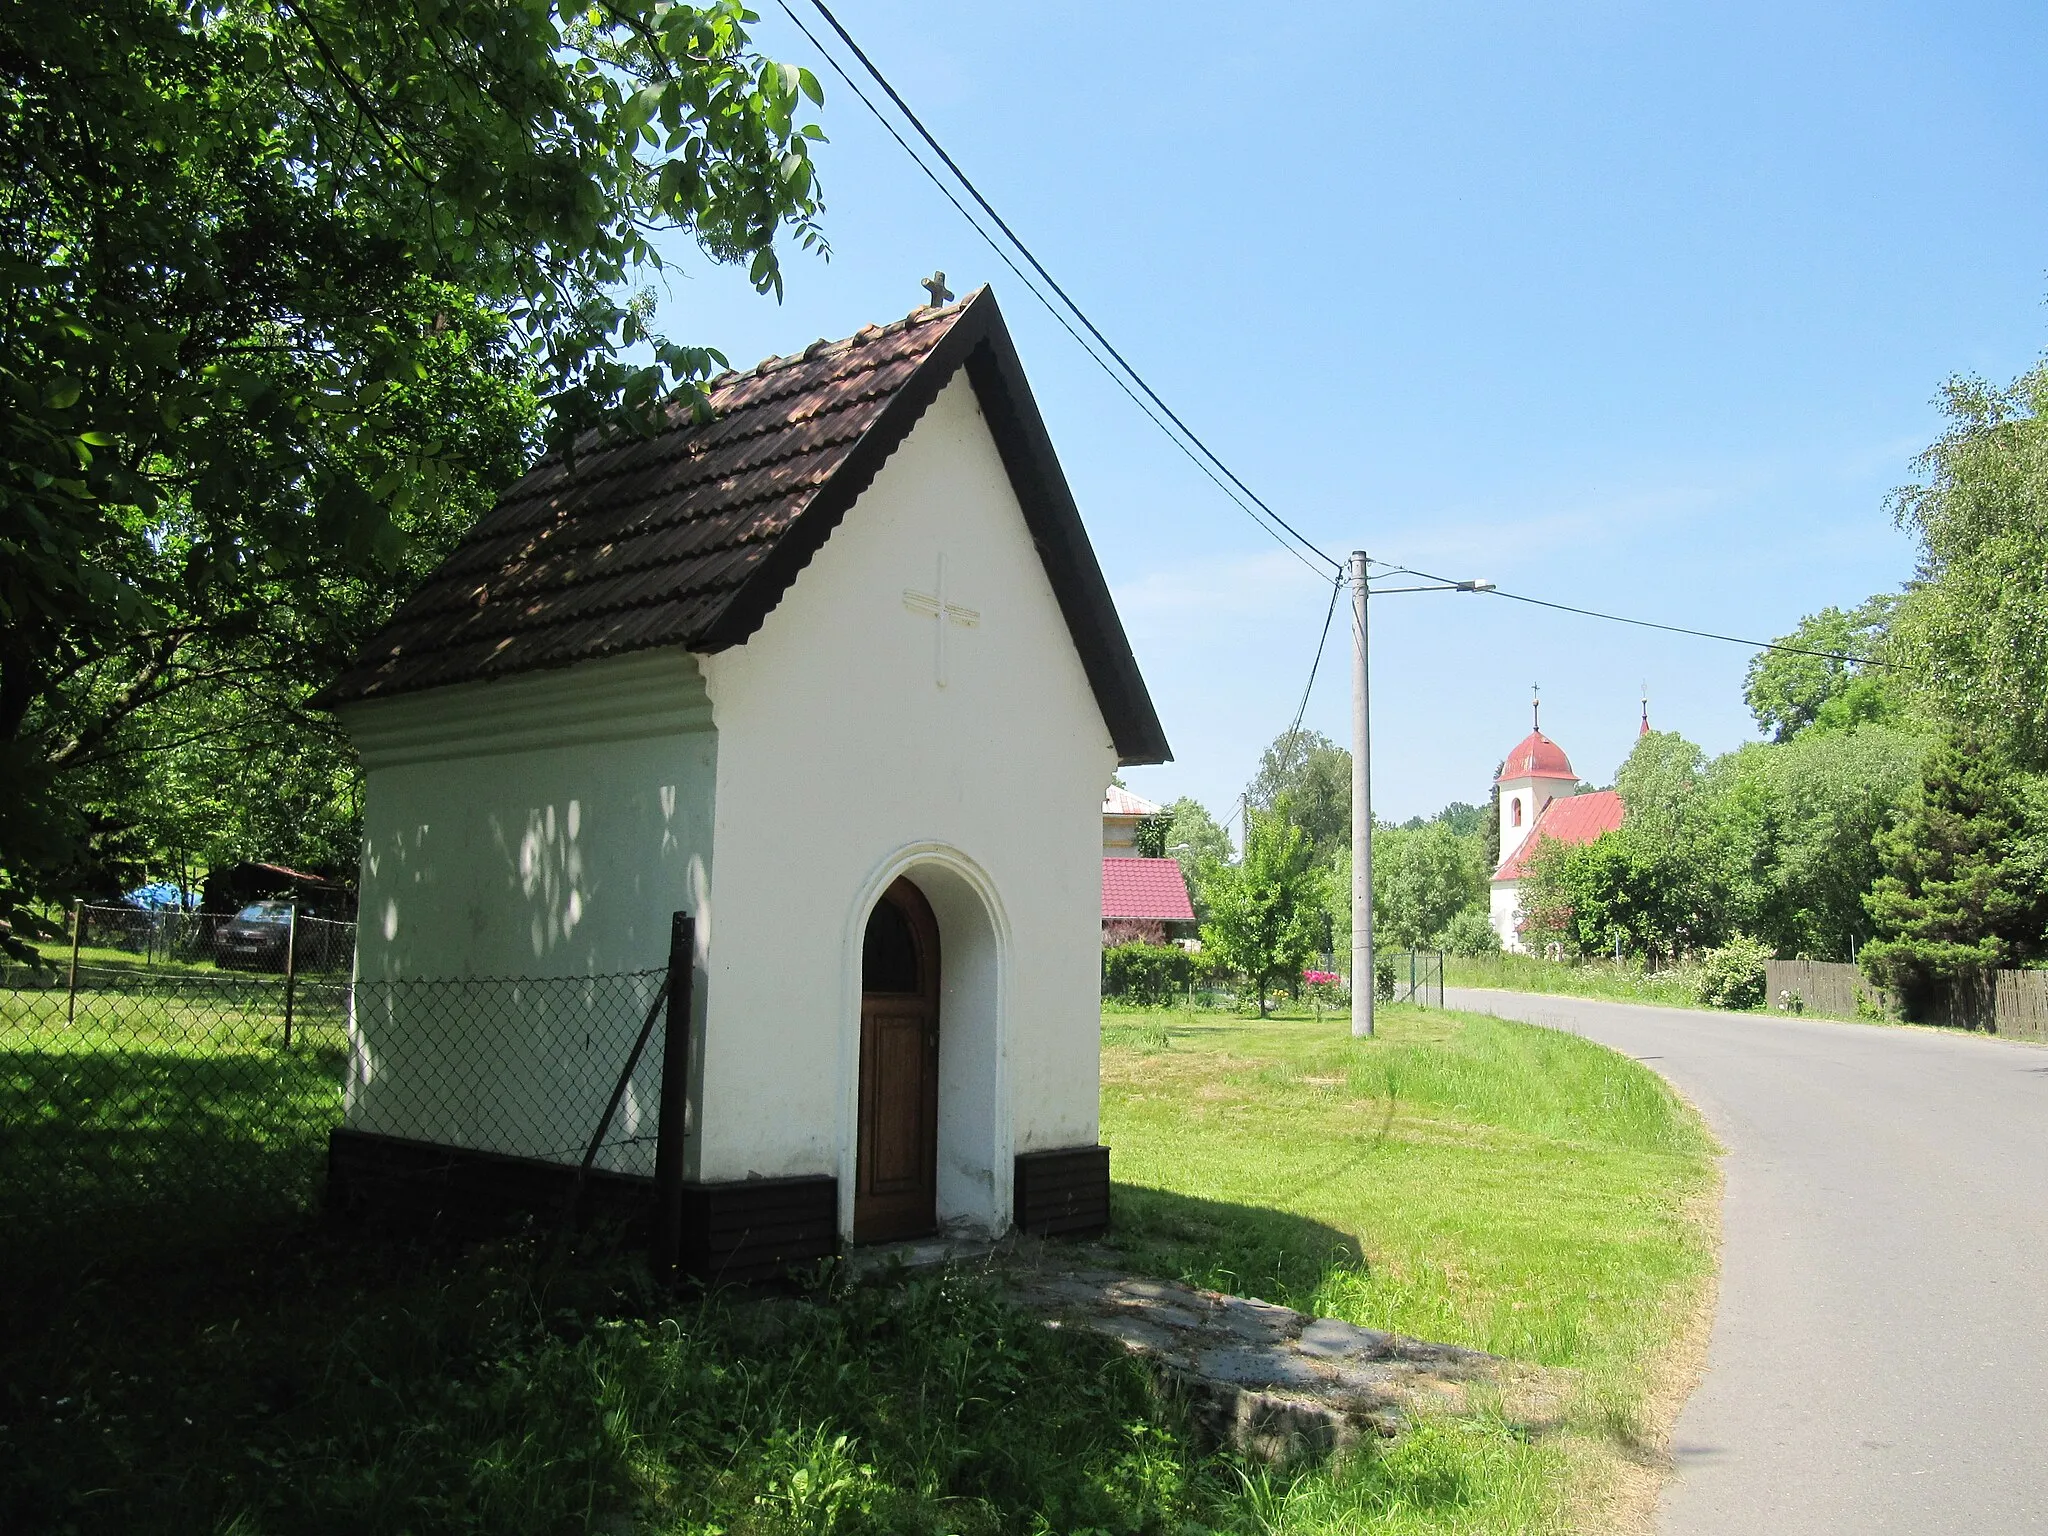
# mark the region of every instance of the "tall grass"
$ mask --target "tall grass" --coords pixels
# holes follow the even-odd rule
[[[1654,1003],[1682,1007],[1698,1007],[1699,966],[1682,964],[1647,972],[1638,960],[1553,961],[1531,955],[1502,953],[1479,957],[1446,957],[1444,978],[1448,986],[1476,987]]]

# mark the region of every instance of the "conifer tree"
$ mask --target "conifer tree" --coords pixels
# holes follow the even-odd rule
[[[1927,759],[1919,801],[1875,842],[1883,870],[1864,902],[1882,938],[1866,946],[1860,958],[1866,976],[1897,993],[1914,1011],[1940,983],[1978,978],[1991,968],[2022,961],[2042,951],[2045,895],[2026,844],[2025,814],[2016,777],[2001,756],[1967,739],[1952,736]]]

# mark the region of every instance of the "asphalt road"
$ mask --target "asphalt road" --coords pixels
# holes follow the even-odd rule
[[[1659,1527],[1664,1536],[1776,1536],[2048,1533],[2048,1049],[1990,1038],[1779,1017],[1713,1013],[1451,988],[1448,1005],[1567,1028],[1646,1061],[1700,1108],[1725,1146],[1724,1271],[1705,1378],[1675,1427],[1676,1473],[1664,1492]]]

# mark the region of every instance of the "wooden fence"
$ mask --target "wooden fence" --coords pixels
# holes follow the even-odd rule
[[[1993,1032],[2002,1036],[2048,1042],[2048,971],[2000,969],[1975,984],[1954,984],[1937,992],[1916,1022]],[[1869,982],[1852,963],[1771,960],[1766,967],[1767,1005],[1780,1009],[1796,996],[1802,1011],[1851,1019],[1891,1012],[1889,996]]]

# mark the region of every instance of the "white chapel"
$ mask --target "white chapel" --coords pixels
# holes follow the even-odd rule
[[[451,978],[621,978],[663,966],[674,912],[697,923],[683,1165],[691,1194],[691,1251],[737,1276],[859,1243],[951,1230],[1098,1231],[1107,1216],[1109,1151],[1098,1143],[1103,791],[1119,765],[1166,762],[1170,751],[993,294],[986,291],[714,380],[708,421],[682,411],[655,437],[585,441],[573,464],[551,457],[511,488],[325,695],[359,750],[367,778],[358,991],[345,1114],[329,1159],[336,1182],[377,1170],[482,1169],[465,1189],[544,1183],[575,1162],[641,1018],[633,1007],[567,1025],[514,1009],[478,1026],[433,1001]],[[644,1073],[616,1106],[623,1129],[587,1176],[645,1179],[654,1159],[654,1094]]]

